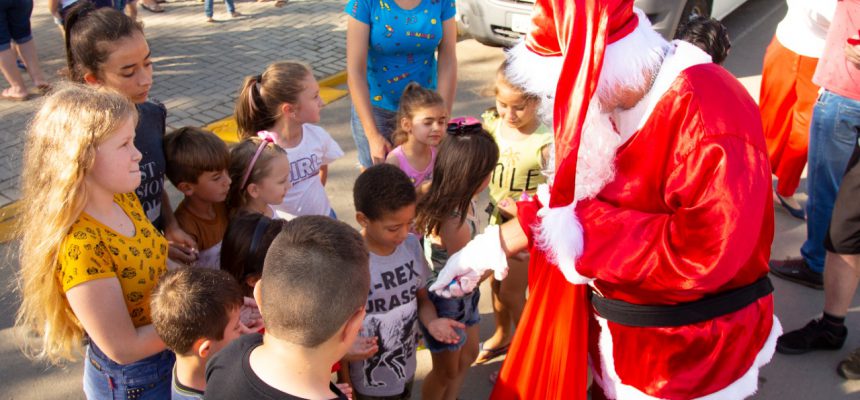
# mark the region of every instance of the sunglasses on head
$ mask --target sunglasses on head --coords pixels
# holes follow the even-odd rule
[[[483,127],[480,120],[470,116],[466,116],[464,117],[459,117],[449,120],[447,128],[447,134],[453,135],[476,134],[482,131]]]

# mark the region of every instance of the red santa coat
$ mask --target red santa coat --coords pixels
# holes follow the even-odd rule
[[[702,63],[682,70],[655,104],[642,128],[616,152],[616,177],[593,199],[581,201],[575,208],[584,231],[585,249],[575,268],[580,275],[595,279],[591,285],[608,298],[649,305],[669,305],[688,302],[753,283],[766,275],[773,232],[773,216],[768,158],[757,106],[737,80],[720,66]],[[736,312],[701,323],[679,327],[643,328],[622,326],[593,315],[588,326],[589,356],[596,379],[609,398],[743,398],[756,392],[758,368],[769,361],[781,328],[773,316],[772,294]],[[583,367],[577,365],[582,354],[571,348],[560,355],[552,352],[566,336],[572,348],[584,339],[584,323],[573,316],[557,315],[558,311],[575,311],[592,307],[558,304],[565,299],[579,299],[584,286],[567,284],[538,247],[533,246],[530,272],[530,297],[492,398],[527,398],[558,399],[585,398]],[[520,203],[519,221],[530,238],[542,204],[535,201]]]

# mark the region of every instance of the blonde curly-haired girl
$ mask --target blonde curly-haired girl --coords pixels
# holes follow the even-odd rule
[[[21,220],[20,273],[21,307],[18,312],[17,325],[37,334],[40,340],[30,349],[33,355],[56,363],[77,358],[84,338],[88,338],[84,377],[84,390],[88,398],[140,397],[136,398],[167,398],[170,392],[170,375],[174,358],[156,334],[150,320],[149,295],[161,275],[166,272],[167,242],[146,217],[134,191],[141,179],[139,163],[141,154],[133,144],[137,119],[136,107],[123,95],[75,85],[60,89],[46,100],[34,118],[28,133],[22,178],[24,203]]]

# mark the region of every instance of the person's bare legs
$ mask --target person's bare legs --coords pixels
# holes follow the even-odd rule
[[[492,336],[484,341],[483,350],[487,350],[499,348],[510,344],[515,330],[521,316],[526,300],[526,290],[528,282],[528,259],[523,260],[513,256],[508,259],[509,270],[508,275],[503,281],[491,281],[495,319],[495,330]]]
[[[466,332],[467,338],[464,346],[460,349],[456,375],[450,385],[445,389],[444,400],[456,400],[459,394],[469,369],[477,357],[479,346],[479,328],[477,324],[466,328]]]
[[[24,80],[16,64],[16,52],[11,48],[1,51],[0,52],[0,71],[10,86],[8,89],[3,90],[3,96],[22,98],[26,97],[28,93]]]
[[[497,348],[503,341],[511,324],[510,314],[501,300],[500,296],[502,280],[501,282],[490,276],[490,283],[492,299],[492,303],[494,314],[494,331],[491,337],[487,339],[483,342],[483,348],[486,350]]]
[[[30,76],[34,86],[41,87],[48,84],[43,71],[40,66],[37,51],[35,44],[35,40],[33,39],[21,44],[16,44],[17,50],[23,62],[27,68],[27,71]]]
[[[432,363],[431,371],[427,374],[422,385],[422,399],[427,400],[442,400],[448,387],[455,381],[458,370],[458,365],[460,358],[460,350],[454,351],[444,351],[435,353],[431,353]]]
[[[128,1],[125,6],[125,12],[131,19],[136,20],[137,20],[138,14],[138,3],[137,5],[138,0],[133,0],[135,1]]]
[[[860,282],[860,255],[846,255],[827,252],[825,260],[824,279],[824,285],[825,299],[824,312],[834,316],[842,317],[846,316],[858,285]]]

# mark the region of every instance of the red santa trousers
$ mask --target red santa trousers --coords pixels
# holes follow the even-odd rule
[[[573,285],[568,282],[557,267],[548,261],[538,246],[533,246],[529,266],[529,297],[516,331],[515,335],[491,396],[491,400],[573,400],[586,398],[587,382],[587,340],[589,304],[586,296],[588,288],[584,285]]]
[[[815,102],[820,88],[811,81],[819,59],[799,55],[786,48],[774,36],[766,52],[764,61],[759,103],[772,172],[778,177],[777,193],[785,197],[792,196],[798,187],[801,175],[807,161],[809,127]]]

